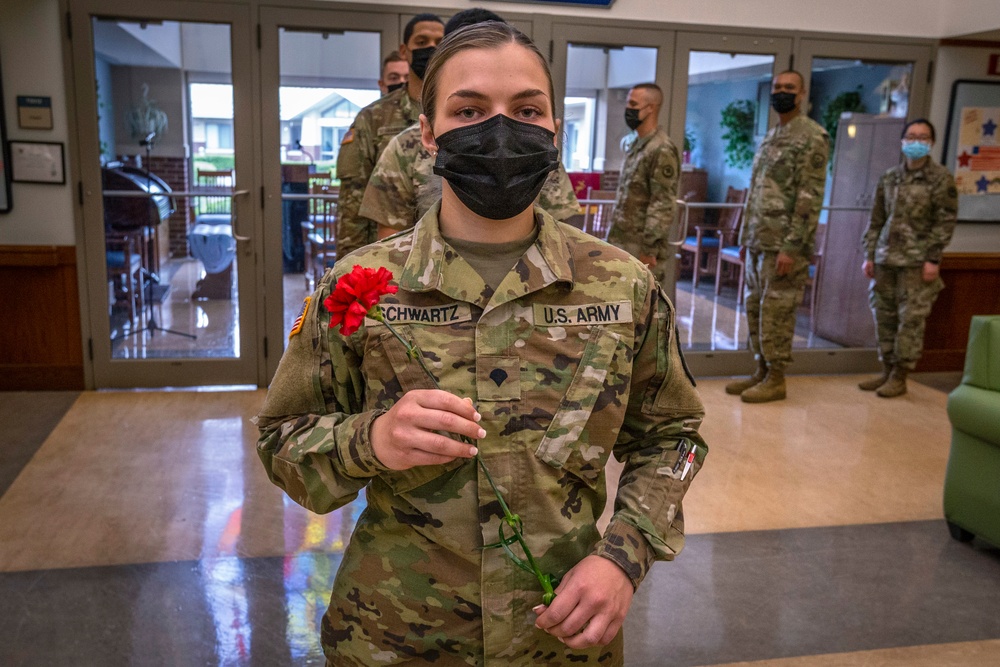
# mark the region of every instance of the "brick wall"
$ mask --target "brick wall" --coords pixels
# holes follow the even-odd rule
[[[189,200],[185,198],[174,198],[176,210],[166,223],[169,237],[169,251],[170,257],[177,258],[189,256],[188,236],[191,217],[190,213]],[[190,191],[190,171],[187,159],[175,157],[160,157],[153,155],[150,159],[150,170],[156,175],[165,181],[174,191]],[[161,234],[165,231],[161,227]]]

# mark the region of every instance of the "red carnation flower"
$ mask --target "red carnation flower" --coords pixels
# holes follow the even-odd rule
[[[389,284],[393,277],[392,273],[382,266],[376,270],[355,265],[350,273],[346,274],[339,279],[332,292],[324,301],[324,305],[331,314],[330,326],[340,325],[340,333],[345,336],[349,336],[358,330],[370,310],[377,305],[383,294],[395,294],[399,287]]]

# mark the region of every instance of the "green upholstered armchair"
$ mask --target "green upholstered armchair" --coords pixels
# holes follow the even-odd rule
[[[1000,545],[1000,316],[976,316],[972,318],[962,384],[949,395],[947,410],[952,426],[952,440],[944,487],[944,512],[952,537],[965,542],[976,536],[995,545]]]

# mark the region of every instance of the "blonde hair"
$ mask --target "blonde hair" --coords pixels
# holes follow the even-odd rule
[[[430,60],[424,77],[421,95],[424,114],[432,128],[436,113],[435,107],[438,94],[438,80],[444,65],[453,57],[461,52],[476,49],[498,49],[507,44],[518,44],[536,56],[547,78],[552,116],[555,120],[555,99],[551,71],[545,58],[531,40],[516,28],[506,23],[491,21],[487,21],[464,27],[448,35],[441,41]]]

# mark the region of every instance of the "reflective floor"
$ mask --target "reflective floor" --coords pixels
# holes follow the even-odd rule
[[[263,401],[263,391],[0,393],[0,427],[8,437],[0,461],[0,665],[320,665],[319,624],[344,545],[364,504],[363,499],[327,516],[310,515],[269,484],[254,451],[256,429],[249,421]],[[946,392],[958,379],[937,374],[928,385],[912,381],[909,395],[890,402],[856,390],[857,376],[791,377],[787,402],[753,406],[723,393],[724,379],[698,382],[708,413],[703,430],[712,452],[686,502],[688,546],[674,562],[657,564],[639,590],[626,623],[627,666],[752,664],[773,666],[996,665],[1000,649],[1000,550],[978,542],[967,545],[951,541],[941,516],[941,494],[950,430],[945,412]]]
[[[193,259],[167,261],[161,274],[169,290],[155,292],[155,298],[132,323],[121,308],[112,312],[112,351],[114,359],[214,357],[239,357],[239,310],[234,280],[230,298],[197,298],[200,280],[205,277],[202,263]],[[724,287],[720,295],[714,295],[714,282],[706,279],[695,289],[689,279],[678,282],[675,303],[683,348],[695,351],[739,350],[747,347],[747,326],[745,309],[736,302],[736,287]],[[284,274],[283,279],[285,340],[308,292],[303,274]],[[793,348],[829,348],[838,346],[811,333],[809,307],[805,304],[798,313]],[[153,330],[146,329],[152,320]]]

